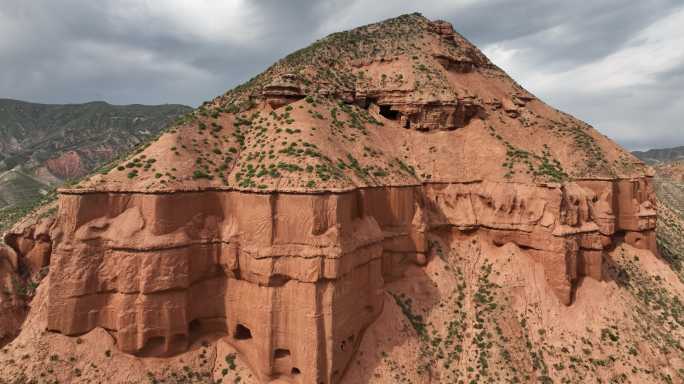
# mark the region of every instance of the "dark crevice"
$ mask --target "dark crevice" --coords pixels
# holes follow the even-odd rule
[[[200,331],[201,327],[200,321],[198,319],[194,319],[189,323],[188,328],[189,333],[197,333]]]
[[[528,245],[526,245],[515,243],[518,247],[520,249],[525,251],[526,250],[537,250],[537,249],[532,247]]]
[[[271,287],[280,287],[284,286],[287,282],[291,280],[289,276],[284,275],[280,274],[276,274],[269,277],[268,286]]]
[[[384,117],[390,120],[398,120],[400,116],[400,112],[395,110],[391,110],[392,106],[390,105],[380,105],[379,108],[379,113]]]
[[[616,230],[611,237],[611,244],[603,250],[607,253],[613,252],[618,246],[622,245],[625,241],[626,231],[624,230]]]
[[[238,323],[235,329],[234,336],[233,334],[234,339],[239,340],[247,340],[252,338],[252,335],[250,329],[243,325]]]
[[[290,356],[290,351],[287,349],[283,349],[279,348],[274,351],[274,358],[277,359],[284,358]]]

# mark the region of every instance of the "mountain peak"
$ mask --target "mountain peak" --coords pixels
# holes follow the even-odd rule
[[[340,191],[369,186],[414,185],[437,180],[446,182],[490,179],[540,183],[561,182],[568,179],[629,177],[646,171],[640,161],[582,122],[545,105],[509,77],[445,21],[431,21],[416,13],[330,35],[280,60],[258,76],[198,108],[146,150],[117,167],[110,173],[80,185],[84,189],[140,191],[145,190],[167,191],[210,188],[219,189],[301,191]]]
[[[292,84],[298,86],[302,94],[323,94],[327,96],[342,97],[356,88],[359,77],[364,75],[358,70],[373,62],[389,62],[402,58],[410,58],[418,69],[428,72],[436,62],[447,66],[449,62],[457,62],[464,66],[489,65],[487,58],[474,46],[455,32],[451,24],[444,21],[431,21],[419,14],[408,14],[380,22],[360,27],[347,31],[330,34],[307,47],[294,52],[277,62],[264,72],[220,98],[220,103],[241,105],[251,98],[258,97],[260,92],[271,85],[280,83],[283,77],[289,77]],[[440,88],[440,82],[445,79],[426,77],[419,87],[427,91]]]

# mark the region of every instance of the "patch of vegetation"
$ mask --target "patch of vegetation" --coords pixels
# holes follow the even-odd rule
[[[552,156],[549,146],[544,144],[540,156],[532,152],[521,149],[513,145],[496,132],[495,128],[490,125],[489,130],[491,136],[495,138],[506,146],[506,161],[501,165],[508,171],[504,176],[511,179],[516,172],[523,172],[534,177],[549,181],[560,182],[567,180],[568,175],[563,169],[560,162]]]
[[[613,169],[606,159],[601,147],[591,134],[591,127],[569,116],[565,115],[560,120],[556,122],[551,126],[551,130],[556,136],[571,139],[577,152],[577,156],[582,159],[584,163],[584,167],[577,172],[574,176],[581,177],[585,177],[601,175],[615,177]]]

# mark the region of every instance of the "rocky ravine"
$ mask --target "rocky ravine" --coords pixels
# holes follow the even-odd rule
[[[66,381],[269,382],[318,383],[350,382],[579,382],[587,377],[602,380],[682,382],[681,282],[657,256],[655,240],[656,211],[650,172],[640,161],[582,122],[552,109],[521,88],[443,21],[432,22],[419,15],[408,15],[330,36],[283,59],[251,81],[203,105],[195,114],[115,169],[60,192],[59,211],[51,230],[50,273],[40,286],[21,334],[6,349],[0,376]]]

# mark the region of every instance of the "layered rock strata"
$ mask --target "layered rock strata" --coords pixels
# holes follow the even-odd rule
[[[652,246],[655,213],[651,208],[649,179],[610,181],[585,181],[563,185],[515,186],[492,182],[361,189],[343,193],[301,194],[260,194],[224,191],[157,194],[133,193],[62,193],[55,239],[49,292],[48,329],[76,336],[100,326],[110,331],[123,351],[144,356],[163,356],[184,351],[191,341],[207,332],[224,332],[263,382],[283,376],[300,382],[335,383],[341,376],[365,330],[382,311],[384,281],[400,277],[402,266],[409,262],[422,263],[429,246],[427,240],[429,233],[483,231],[496,244],[514,242],[544,266],[548,285],[566,305],[571,303],[573,285],[581,275],[601,279],[602,254],[616,241],[616,233],[624,233],[624,240],[640,247]]]
[[[297,81],[297,77],[293,74],[285,74],[264,87],[263,95],[269,105],[273,108],[278,108],[300,99],[305,96]]]
[[[46,273],[52,249],[52,240],[50,236],[51,227],[54,222],[52,215],[39,212],[38,214],[29,216],[23,219],[3,235],[4,244],[0,242],[0,347],[12,340],[18,333],[27,313],[28,307],[36,288]],[[43,211],[48,208],[44,207]]]

